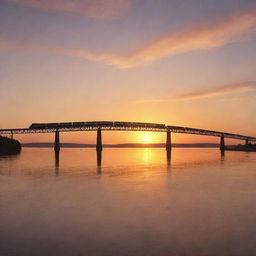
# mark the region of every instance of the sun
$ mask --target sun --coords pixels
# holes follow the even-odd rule
[[[158,136],[157,138],[158,134],[156,133],[154,133],[147,131],[143,132],[139,132],[135,133],[136,139],[135,139],[137,143],[149,144],[150,143],[156,143],[158,140]]]
[[[143,137],[144,143],[149,143],[150,141],[150,137],[147,135],[146,135]]]

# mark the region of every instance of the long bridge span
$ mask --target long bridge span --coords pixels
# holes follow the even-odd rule
[[[169,150],[171,149],[171,133],[175,133],[190,134],[210,136],[220,137],[220,149],[223,150],[225,149],[225,144],[224,139],[227,138],[245,141],[245,144],[256,141],[256,137],[242,135],[217,131],[194,128],[153,123],[131,122],[109,121],[89,121],[87,122],[76,122],[54,123],[35,123],[31,124],[29,128],[11,129],[0,129],[0,134],[6,135],[8,134],[12,136],[15,134],[47,133],[55,133],[55,142],[54,147],[55,151],[59,151],[60,147],[59,136],[60,132],[83,131],[97,131],[96,150],[98,151],[102,151],[102,131],[143,131],[162,132],[166,132],[166,149]]]

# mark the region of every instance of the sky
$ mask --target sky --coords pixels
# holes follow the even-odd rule
[[[151,122],[216,130],[252,136],[256,135],[256,0],[72,0],[0,0],[0,113],[1,119],[0,128],[24,128],[35,122],[59,122],[105,120]],[[105,132],[103,138],[105,143],[140,142],[161,142],[165,140],[164,134],[124,132]],[[95,132],[81,133],[73,132],[60,135],[63,142],[95,143]],[[193,142],[215,142],[217,138],[183,135],[173,135],[173,141],[178,143]],[[42,141],[53,141],[53,134],[16,135],[21,142]]]

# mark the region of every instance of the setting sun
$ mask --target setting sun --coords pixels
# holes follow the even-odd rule
[[[163,133],[152,132],[150,131],[147,131],[143,132],[137,132],[133,133],[131,137],[133,137],[135,142],[138,143],[146,144],[153,143],[161,143],[165,141],[165,133],[161,134]]]
[[[143,139],[144,141],[144,143],[149,143],[151,140],[149,136],[147,135],[145,135]]]

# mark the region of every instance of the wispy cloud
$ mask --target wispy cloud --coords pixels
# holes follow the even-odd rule
[[[138,100],[133,103],[135,103],[139,104],[140,103],[159,103],[173,101],[181,101],[194,100],[203,98],[207,98],[220,95],[232,94],[236,93],[252,91],[256,91],[256,81],[249,81],[245,82],[230,84],[220,86],[213,88],[208,89],[204,89],[194,92],[177,95],[172,96],[168,98],[156,99],[152,99]]]
[[[197,50],[203,50],[221,46],[233,42],[237,36],[256,24],[256,11],[254,10],[238,13],[231,16],[218,22],[212,23],[197,24],[186,28],[180,29],[179,31],[166,35],[143,47],[126,60],[127,66],[131,65],[151,63],[167,56]]]
[[[17,3],[38,8],[47,9],[51,10],[64,12],[71,13],[78,15],[85,16],[93,18],[114,18],[118,16],[122,13],[129,8],[134,0],[8,0],[8,1]]]
[[[94,52],[89,50],[79,49],[75,49],[60,47],[54,47],[43,45],[37,45],[19,42],[8,41],[4,40],[0,41],[0,47],[2,48],[6,47],[10,49],[12,48],[18,50],[49,52],[51,53],[79,57],[92,61],[98,61],[113,65],[119,68],[129,68],[137,66],[150,64],[164,57],[196,50],[203,50],[221,46],[233,42],[237,36],[253,27],[256,23],[256,10],[249,10],[243,12],[237,13],[220,21],[195,25],[184,28],[159,38],[153,42],[146,44],[138,50],[127,56],[118,55],[113,53],[105,52]],[[33,0],[25,0],[29,2]]]

